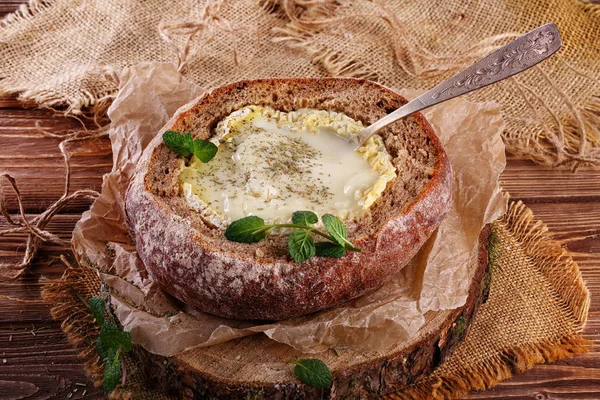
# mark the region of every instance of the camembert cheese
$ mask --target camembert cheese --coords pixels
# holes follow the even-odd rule
[[[320,216],[328,212],[343,220],[362,217],[380,196],[388,183],[396,177],[396,171],[380,137],[375,135],[356,151],[346,138],[363,130],[362,123],[338,112],[310,109],[301,109],[288,113],[261,106],[248,106],[234,112],[218,123],[213,141],[218,147],[216,157],[204,164],[194,157],[179,175],[181,193],[191,207],[201,213],[204,219],[216,226],[224,226],[232,221],[250,215],[257,215],[269,223],[285,223],[291,220],[292,212],[300,210],[311,210]]]

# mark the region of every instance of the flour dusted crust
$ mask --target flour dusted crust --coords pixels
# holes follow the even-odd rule
[[[126,210],[129,229],[135,239],[138,254],[152,275],[168,293],[199,310],[228,318],[278,320],[306,314],[339,304],[377,288],[407,263],[437,227],[449,209],[451,193],[451,174],[448,159],[432,129],[420,114],[414,114],[379,131],[399,176],[388,184],[382,196],[371,206],[369,214],[357,220],[346,221],[350,240],[362,249],[362,253],[349,252],[342,259],[315,257],[301,264],[295,263],[287,252],[287,236],[274,236],[255,244],[230,243],[223,236],[224,230],[205,223],[196,211],[190,209],[178,190],[178,176],[184,160],[162,143],[162,133],[166,130],[191,133],[194,137],[208,139],[217,123],[232,112],[247,105],[264,105],[287,112],[304,107],[342,112],[367,125],[406,103],[404,98],[381,86],[365,80],[333,78],[304,79],[272,79],[240,82],[219,88],[203,96],[177,113],[149,145],[144,154],[126,196]]]

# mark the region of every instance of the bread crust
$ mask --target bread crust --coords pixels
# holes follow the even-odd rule
[[[208,226],[195,211],[190,210],[178,194],[177,176],[183,165],[181,158],[162,143],[162,133],[166,130],[191,131],[194,137],[208,138],[219,121],[234,110],[253,104],[269,106],[286,111],[305,107],[341,111],[368,124],[406,103],[406,99],[375,83],[359,79],[325,78],[298,78],[245,81],[221,87],[203,96],[176,114],[147,147],[126,196],[126,210],[128,227],[135,240],[138,254],[151,274],[168,293],[199,310],[228,318],[270,320],[281,320],[310,313],[336,305],[378,288],[388,278],[406,265],[437,227],[449,209],[451,197],[451,172],[447,156],[432,129],[421,114],[415,114],[382,130],[381,135],[397,166],[404,168],[394,182],[389,183],[382,197],[375,202],[369,215],[356,221],[347,221],[349,237],[363,252],[350,252],[341,259],[315,257],[301,264],[295,263],[287,254],[285,238],[274,238],[255,244],[230,243],[224,238],[222,229]]]

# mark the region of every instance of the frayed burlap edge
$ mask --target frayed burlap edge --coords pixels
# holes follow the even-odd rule
[[[274,32],[277,36],[273,38],[273,43],[283,43],[290,48],[303,50],[313,62],[321,66],[331,77],[347,77],[369,79],[375,81],[379,80],[378,74],[374,71],[370,70],[367,66],[343,53],[334,51],[323,46],[315,44],[312,39],[313,33],[305,29],[298,23],[292,22],[284,28],[274,28]]]
[[[589,292],[584,283],[578,266],[559,241],[553,239],[546,225],[541,221],[534,221],[534,213],[520,201],[511,203],[507,212],[501,219],[494,222],[492,230],[503,230],[511,233],[536,266],[550,283],[550,288],[561,305],[561,310],[575,320],[575,331],[551,340],[543,340],[536,343],[530,343],[506,349],[481,363],[456,371],[452,371],[452,375],[442,375],[438,370],[418,383],[397,393],[389,395],[389,399],[447,399],[459,397],[473,390],[483,390],[488,389],[513,376],[531,369],[537,364],[547,363],[587,352],[593,343],[579,336],[587,319],[590,303]]]
[[[344,77],[366,78],[382,82],[381,71],[376,71],[366,62],[358,60],[355,56],[328,48],[314,40],[321,28],[360,16],[373,16],[384,22],[393,33],[389,39],[394,60],[406,75],[421,78],[430,78],[457,71],[497,48],[501,40],[517,37],[514,32],[507,32],[484,39],[460,54],[450,55],[439,55],[433,54],[420,47],[418,42],[409,33],[384,0],[373,0],[374,14],[349,14],[344,12],[338,17],[335,12],[346,7],[346,3],[336,0],[256,0],[266,12],[289,21],[285,28],[273,28],[273,41],[284,44],[293,49],[300,50],[326,75]],[[558,118],[558,109],[551,109],[543,98],[536,94],[535,88],[529,87],[519,78],[513,78],[508,85],[522,98],[527,108],[531,109],[531,122],[539,125],[536,132],[524,135],[517,129],[508,128],[503,137],[509,151],[519,157],[530,159],[537,163],[554,167],[569,166],[574,169],[583,166],[600,166],[600,129],[597,124],[600,119],[599,92],[594,93],[581,104],[575,104],[569,93],[559,86],[550,72],[538,67],[540,79],[548,80],[553,92],[568,109],[568,115]],[[46,89],[40,90],[25,87],[7,76],[0,77],[0,94],[19,93],[19,99],[34,101],[42,107],[52,108],[66,105],[65,115],[90,115],[96,118],[104,115],[118,88],[115,78],[121,68],[108,67],[92,72],[102,76],[102,82],[108,84],[103,88],[83,87],[68,94]],[[189,41],[205,28],[211,32],[214,24],[202,19],[197,21],[187,21],[168,27],[158,27],[162,38],[173,45],[166,28],[189,30],[186,44],[180,48],[174,45],[179,67],[183,69],[195,52],[190,50]],[[24,21],[29,21],[55,4],[57,0],[30,0],[14,13],[6,16],[0,23],[0,29]],[[561,59],[578,77],[584,77],[588,84],[598,85],[598,79],[585,72],[574,69],[559,55],[554,55],[555,59]],[[600,15],[600,5],[579,0],[582,9],[590,15]],[[218,6],[204,16],[219,23]],[[229,22],[221,21],[223,26],[230,26]],[[214,35],[208,34],[207,41]],[[208,9],[211,2],[205,2]]]
[[[593,14],[600,15],[600,3],[598,3],[597,0],[596,1],[596,3],[591,3],[591,1],[589,0],[579,0],[580,2],[584,4],[584,6],[585,10]]]
[[[582,279],[578,266],[559,241],[554,240],[543,222],[534,220],[533,212],[520,201],[510,203],[508,213],[492,224],[493,230],[504,230],[510,232],[523,247],[551,284],[555,296],[560,299],[563,311],[569,314],[576,322],[576,331],[564,335],[553,340],[547,340],[506,349],[478,365],[458,371],[451,376],[440,376],[435,372],[414,386],[403,389],[401,393],[387,395],[391,399],[410,399],[455,398],[473,390],[487,389],[512,376],[530,369],[537,364],[551,362],[587,352],[590,342],[579,335],[586,322],[590,303],[589,293]],[[101,281],[96,270],[87,266],[74,267],[63,258],[68,267],[62,278],[56,281],[46,281],[42,294],[44,300],[54,305],[50,311],[54,319],[63,321],[61,326],[70,341],[80,350],[79,355],[85,363],[85,369],[97,386],[101,383],[103,368],[94,343],[99,331],[89,310],[82,302],[80,296],[86,298],[100,293]],[[111,398],[136,398],[144,390],[147,398],[166,399],[170,397],[163,392],[150,392],[142,389],[147,377],[140,378],[139,370],[134,382],[129,381],[111,394]],[[143,350],[138,349],[138,354],[126,355],[125,362],[129,369],[135,369],[144,359],[147,364],[166,366],[160,373],[162,379],[177,381],[179,374],[176,368],[165,359],[161,362],[152,361]],[[170,388],[178,385],[176,381]]]
[[[388,395],[388,399],[400,400],[435,399],[450,399],[462,396],[473,390],[486,390],[511,377],[516,374],[522,373],[532,368],[536,365],[555,361],[578,354],[586,353],[592,343],[576,334],[569,334],[555,341],[545,341],[540,343],[527,345],[505,350],[483,364],[479,365],[475,368],[465,369],[452,376],[434,376],[435,378],[427,377],[425,381],[404,390],[400,393]]]
[[[561,242],[554,239],[543,221],[535,221],[533,213],[526,205],[519,201],[510,203],[508,211],[499,221],[495,222],[497,229],[503,229],[509,231],[523,247],[528,256],[544,275],[551,284],[555,297],[559,299],[562,305],[561,310],[571,316],[577,322],[576,327],[577,333],[582,330],[586,322],[590,305],[590,297],[577,264],[566,249],[562,246]]]
[[[81,90],[74,96],[70,96],[62,95],[52,91],[44,90],[32,90],[20,87],[9,78],[5,77],[0,77],[0,95],[8,95],[18,93],[18,99],[22,101],[33,101],[41,108],[51,109],[56,111],[64,109],[62,112],[65,116],[84,116],[90,119],[104,119],[107,111],[114,98],[118,88],[116,84],[113,90],[106,92],[94,92],[86,90]]]
[[[90,90],[82,89],[78,91],[76,95],[70,96],[53,91],[45,90],[34,90],[22,87],[7,76],[0,76],[0,94],[6,95],[18,93],[18,98],[23,101],[32,101],[38,104],[42,108],[46,108],[55,109],[55,107],[62,107],[65,115],[84,115],[96,119],[105,117],[106,112],[111,103],[118,88],[118,84],[113,78],[117,75],[115,71],[109,71],[107,70],[102,73],[108,80],[113,82],[114,88],[109,91],[97,92]],[[38,14],[43,12],[52,6],[58,0],[29,0],[28,3],[20,5],[17,11],[7,15],[0,21],[0,29],[22,21],[32,19]]]
[[[28,19],[34,17],[38,13],[42,12],[52,5],[56,0],[29,0],[27,4],[21,4],[17,11],[7,15],[3,20],[0,20],[0,28],[6,27],[12,23],[18,22],[24,19]]]

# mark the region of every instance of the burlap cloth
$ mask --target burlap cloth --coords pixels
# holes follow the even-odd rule
[[[395,88],[429,88],[517,36],[549,21],[556,22],[562,34],[565,47],[549,60],[531,70],[471,95],[473,100],[494,99],[503,106],[506,122],[504,137],[508,151],[548,165],[600,164],[600,7],[580,0],[513,0],[468,2],[460,0],[387,1],[383,0],[179,0],[30,0],[30,4],[0,23],[0,93],[20,92],[22,99],[30,99],[46,106],[67,104],[71,113],[78,114],[92,105],[101,114],[117,88],[114,77],[123,67],[145,61],[176,61],[186,76],[207,89],[242,79],[282,76],[335,76],[366,77]]]
[[[549,0],[481,2],[464,2],[457,0],[408,2],[394,1],[329,1],[188,0],[175,2],[152,0],[32,0],[29,5],[0,22],[0,92],[20,92],[22,98],[36,101],[43,106],[67,105],[70,113],[78,115],[92,107],[101,115],[117,89],[116,77],[122,68],[146,60],[175,61],[188,77],[206,88],[241,79],[280,76],[365,76],[393,87],[427,88],[514,37],[548,21],[556,21],[566,44],[559,54],[533,70],[474,94],[473,99],[493,99],[503,105],[507,125],[504,137],[509,151],[550,165],[600,164],[599,102],[600,54],[600,7],[575,0]],[[576,264],[523,204],[512,204],[507,215],[492,225],[497,238],[491,293],[487,303],[482,306],[466,338],[455,353],[433,374],[414,387],[402,390],[402,398],[454,397],[472,389],[484,389],[534,365],[585,351],[585,342],[579,335],[587,316],[589,298]],[[43,295],[54,304],[53,317],[64,320],[63,329],[82,352],[88,371],[95,380],[101,379],[102,369],[93,343],[97,336],[91,316],[75,295],[73,289],[86,298],[100,292],[100,281],[93,270],[73,265],[61,281],[48,284]],[[165,361],[161,380],[154,390],[148,392],[148,381],[157,376],[142,350],[127,355],[128,383],[118,394],[138,398],[164,398],[176,371]]]

